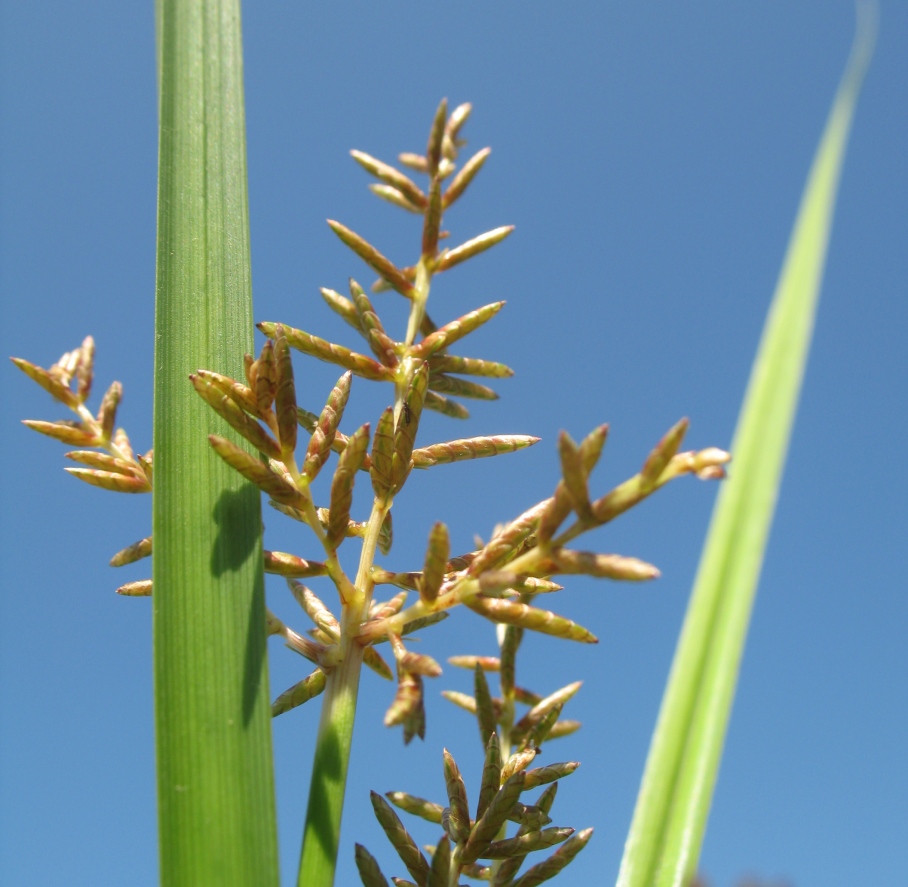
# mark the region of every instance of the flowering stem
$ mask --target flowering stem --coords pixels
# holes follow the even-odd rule
[[[298,880],[299,887],[332,887],[334,877],[344,796],[364,649],[344,632],[342,639],[342,660],[328,675],[316,744]]]

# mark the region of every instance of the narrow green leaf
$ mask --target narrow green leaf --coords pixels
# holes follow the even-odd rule
[[[732,446],[734,464],[717,502],[652,743],[618,880],[619,887],[673,887],[687,883],[695,873],[724,741],[760,569],[776,501],[810,341],[843,158],[862,79],[871,55],[876,32],[875,7],[859,7],[858,31],[851,56],[814,159],[748,387]]]
[[[206,438],[218,421],[187,380],[200,366],[243,379],[243,353],[252,350],[253,337],[239,0],[164,0],[158,3],[160,112],[154,423],[156,477],[153,504],[154,552],[154,659],[161,882],[165,884],[278,884],[278,867],[272,762],[259,492],[211,451]],[[232,431],[231,440],[248,448]]]

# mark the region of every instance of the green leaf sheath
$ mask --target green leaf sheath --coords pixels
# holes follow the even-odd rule
[[[750,380],[731,449],[734,458],[729,477],[719,495],[653,739],[618,880],[619,887],[666,887],[686,884],[695,873],[731,709],[751,611],[780,483],[810,341],[840,174],[857,98],[874,43],[875,19],[870,7],[861,7],[857,37],[811,169]]]
[[[248,451],[252,449],[194,392],[187,377],[201,367],[242,379],[244,352],[253,350],[240,18],[238,0],[161,0],[157,3],[160,124],[154,406],[155,486],[153,502],[154,660],[161,884],[277,885],[278,873],[262,561],[260,498],[258,491],[211,450],[207,434],[217,432]]]

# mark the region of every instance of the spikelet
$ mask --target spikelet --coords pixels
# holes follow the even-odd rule
[[[352,374],[348,371],[338,381],[329,395],[327,402],[311,432],[312,436],[308,445],[303,465],[303,474],[311,480],[315,478],[327,460],[336,440],[337,430],[343,415],[350,393]]]
[[[373,359],[295,328],[284,327],[288,343],[291,347],[325,362],[336,364],[364,378],[379,381],[389,381],[393,379],[393,375],[389,369]],[[274,335],[277,324],[269,322],[263,322],[256,325],[262,332],[270,336]]]
[[[445,210],[454,203],[463,193],[484,164],[491,152],[491,148],[485,147],[468,160],[449,184],[442,197],[442,205]]]
[[[292,462],[297,440],[297,409],[293,371],[290,352],[283,326],[279,324],[276,329],[274,343],[275,391],[275,410],[281,456],[281,460],[288,465]]]
[[[398,808],[424,819],[429,822],[441,825],[443,807],[427,800],[401,792],[386,792],[386,797]]]
[[[483,670],[478,663],[474,669],[474,687],[476,706],[476,712],[481,742],[485,748],[488,744],[491,737],[497,735],[497,720],[488,684]]]
[[[326,543],[331,550],[337,548],[346,535],[354,484],[355,476],[364,458],[369,438],[369,427],[367,423],[357,430],[350,438],[347,446],[341,454],[332,480],[329,518]]]
[[[320,669],[316,669],[307,677],[279,695],[271,705],[272,718],[303,704],[323,692],[326,684],[326,674]]]
[[[498,793],[501,786],[501,758],[499,740],[496,732],[492,732],[488,739],[482,776],[481,786],[476,811],[476,819],[481,820],[493,799]]]
[[[376,860],[363,845],[357,843],[355,846],[355,861],[359,875],[363,883],[364,887],[389,887],[387,879],[384,876]]]
[[[414,290],[414,286],[406,277],[401,270],[362,237],[340,223],[333,220],[328,220],[328,224],[341,241],[352,250],[372,268],[394,289],[404,296],[410,298]]]
[[[534,887],[552,878],[565,868],[587,844],[593,833],[593,828],[588,828],[574,834],[546,860],[529,868],[517,881],[513,882],[513,887]]]
[[[152,537],[149,536],[138,541],[116,553],[109,562],[110,566],[117,567],[135,562],[151,555],[152,551]]]
[[[525,604],[499,599],[477,597],[464,599],[464,603],[471,609],[490,620],[495,622],[518,626],[557,637],[588,643],[597,643],[598,639],[590,632],[578,624],[549,611],[535,608]]]
[[[417,882],[422,884],[426,883],[429,873],[429,865],[419,848],[391,807],[383,797],[373,790],[370,794],[373,807],[377,820],[410,873]]]
[[[470,835],[470,819],[465,785],[459,769],[452,755],[445,748],[443,751],[445,780],[449,803],[449,816],[446,830],[451,838],[456,843],[465,843]]]
[[[504,364],[480,359],[461,357],[444,354],[436,354],[429,358],[430,373],[458,373],[466,375],[474,375],[497,378],[506,378],[514,375],[513,370]]]
[[[447,528],[442,522],[436,522],[430,532],[423,573],[418,583],[418,588],[422,601],[427,604],[431,604],[436,599],[446,571],[446,565],[450,552],[450,544]]]
[[[467,863],[475,862],[479,857],[488,857],[492,841],[514,810],[519,801],[520,794],[524,787],[525,775],[522,771],[508,778],[492,798],[481,818],[477,821],[470,834],[463,852],[462,860]]]
[[[514,229],[514,225],[510,225],[497,228],[476,237],[445,253],[440,260],[437,266],[437,272],[443,272],[489,249],[506,238]]]
[[[420,211],[426,207],[427,201],[426,195],[422,191],[411,179],[393,167],[361,151],[351,150],[350,154],[363,168],[387,185],[393,188],[405,197],[409,205]]]
[[[222,392],[208,377],[204,372],[191,374],[189,378],[198,394],[233,428],[258,450],[272,458],[277,459],[281,458],[281,449],[279,445],[257,421],[244,412],[231,396]]]
[[[420,359],[425,359],[455,343],[487,322],[504,307],[505,301],[498,301],[474,310],[443,326],[417,343],[411,351],[412,357]]]

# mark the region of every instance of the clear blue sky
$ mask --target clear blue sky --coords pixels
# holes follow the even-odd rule
[[[635,472],[650,446],[682,414],[691,417],[691,446],[727,446],[802,186],[853,36],[853,4],[837,2],[746,4],[246,4],[244,26],[255,317],[286,322],[352,346],[351,331],[324,307],[316,288],[370,277],[323,224],[327,216],[350,224],[402,263],[416,256],[415,221],[372,197],[348,150],[357,147],[384,159],[423,147],[430,117],[441,96],[475,103],[465,134],[474,149],[491,144],[493,157],[448,221],[455,242],[506,222],[518,227],[506,245],[443,278],[433,292],[433,316],[443,321],[497,298],[509,304],[468,350],[515,367],[498,403],[478,405],[468,426],[432,416],[427,439],[502,432],[539,434],[541,445],[510,457],[419,473],[395,510],[394,569],[416,568],[432,520],[447,521],[457,550],[550,493],[556,474],[555,436],[562,426],[578,437],[607,420],[613,432],[596,477],[599,491]],[[908,867],[908,599],[906,595],[906,349],[908,269],[908,5],[884,1],[878,46],[861,99],[844,174],[816,335],[702,861],[713,885],[730,885],[746,873],[808,887],[905,884]],[[11,885],[155,884],[156,874],[149,601],[116,598],[115,586],[147,575],[146,563],[115,572],[108,557],[150,531],[150,498],[113,497],[64,476],[64,447],[26,431],[18,419],[64,417],[51,400],[9,365],[3,383],[2,585],[0,600],[0,879]],[[98,342],[98,387],[117,377],[126,387],[120,417],[140,451],[150,447],[156,175],[156,110],[152,3],[5,4],[0,29],[2,100],[0,243],[1,350],[47,365],[91,332]],[[558,824],[596,827],[596,835],[562,883],[610,883],[617,868],[658,704],[716,488],[687,479],[589,541],[599,549],[640,556],[659,565],[664,578],[643,588],[573,580],[553,605],[600,636],[596,648],[543,638],[526,645],[520,680],[543,693],[582,676],[586,684],[571,707],[585,729],[545,750],[548,760],[579,758],[583,769],[563,784],[555,810]],[[475,724],[436,695],[441,688],[469,689],[469,675],[448,670],[429,686],[427,740],[409,746],[379,724],[393,688],[368,673],[363,683],[338,884],[353,884],[352,841],[365,842],[390,874],[403,874],[370,812],[368,789],[442,797],[441,747],[451,748],[474,787],[481,766]],[[287,883],[296,864],[318,708],[313,704],[274,723],[282,863]],[[469,613],[458,613],[422,641],[435,656],[494,652],[493,629]],[[311,540],[267,512],[266,547],[312,554]],[[317,410],[337,373],[301,358],[296,376]],[[274,695],[304,675],[305,662],[275,644],[270,671]],[[375,418],[386,393],[355,385],[349,424]],[[300,628],[306,621],[277,581],[268,587],[271,607]]]

